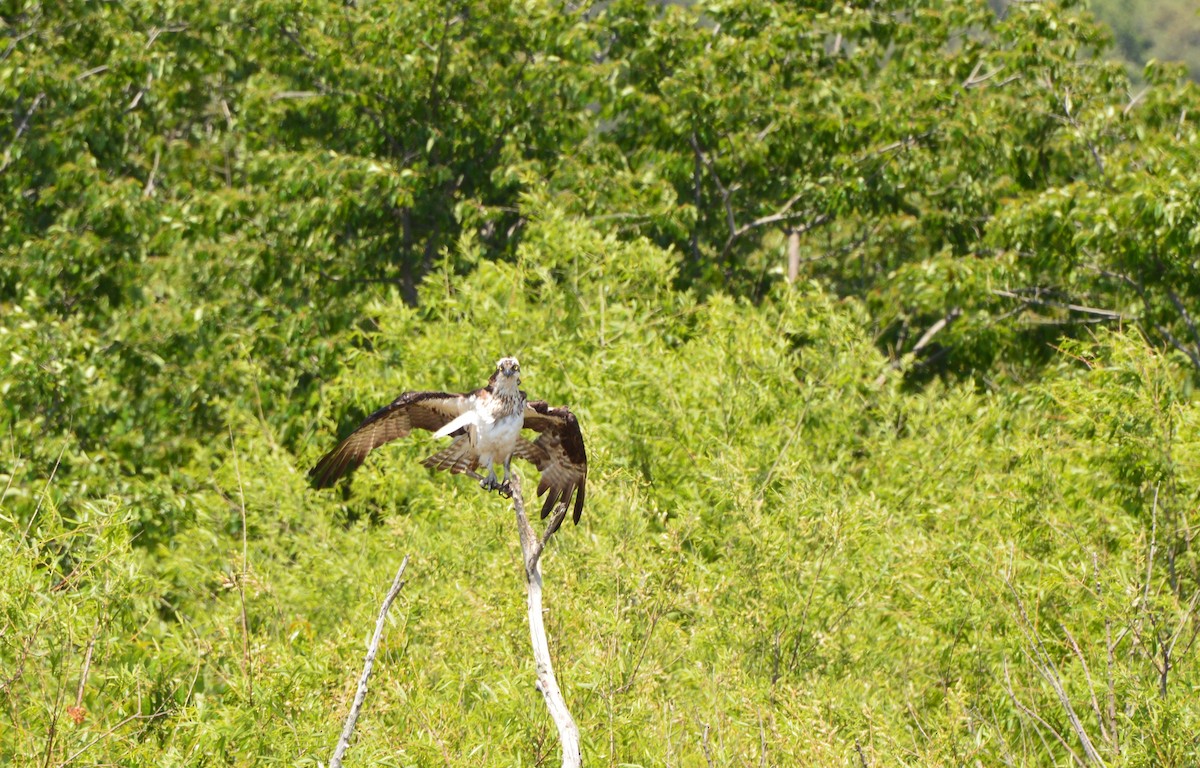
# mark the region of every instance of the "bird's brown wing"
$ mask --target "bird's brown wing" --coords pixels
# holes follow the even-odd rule
[[[537,495],[548,494],[541,513],[543,519],[560,503],[568,507],[574,495],[573,522],[578,525],[584,504],[587,461],[583,438],[577,419],[567,407],[553,408],[543,401],[527,402],[523,427],[541,433],[534,442],[520,440],[514,454],[531,462],[542,472]]]
[[[393,440],[408,436],[413,429],[438,430],[467,410],[470,395],[439,392],[406,392],[390,404],[380,409],[365,419],[352,433],[318,461],[309,473],[314,486],[319,489],[330,487],[339,479],[361,465],[371,450]]]

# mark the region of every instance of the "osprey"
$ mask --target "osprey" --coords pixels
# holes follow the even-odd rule
[[[533,463],[541,473],[538,496],[548,493],[541,515],[544,519],[557,504],[569,506],[574,496],[573,521],[578,524],[584,503],[587,462],[582,435],[576,418],[567,407],[551,407],[544,401],[527,402],[526,393],[520,390],[520,364],[514,356],[499,359],[486,387],[464,394],[424,391],[407,392],[366,418],[356,429],[315,465],[309,474],[316,489],[331,487],[337,480],[361,465],[371,450],[395,439],[405,437],[415,428],[433,431],[435,437],[454,436],[453,443],[421,462],[427,467],[476,478],[484,490],[495,490],[505,497],[511,496],[510,467],[514,455]],[[532,443],[520,434],[524,427],[540,434]],[[498,480],[496,465],[504,466],[504,482]],[[484,476],[474,471],[481,466],[488,471]]]

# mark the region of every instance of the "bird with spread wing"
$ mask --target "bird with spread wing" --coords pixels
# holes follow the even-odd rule
[[[366,418],[354,431],[318,461],[309,474],[316,488],[327,488],[362,464],[370,451],[393,440],[408,436],[414,428],[434,432],[435,437],[449,436],[455,438],[448,446],[422,461],[423,466],[479,479],[482,488],[511,496],[509,481],[513,456],[532,462],[542,474],[537,495],[547,495],[541,515],[545,519],[556,506],[569,507],[574,497],[573,520],[578,525],[584,503],[587,461],[582,434],[577,419],[567,407],[551,407],[544,401],[529,402],[520,388],[520,364],[514,356],[500,359],[486,386],[473,392],[461,394],[426,391],[407,392]],[[522,436],[523,427],[539,434],[532,442]],[[504,467],[504,482],[497,477],[496,465]],[[474,471],[482,466],[486,476]]]

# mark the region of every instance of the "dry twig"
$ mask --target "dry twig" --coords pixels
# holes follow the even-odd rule
[[[340,768],[344,754],[352,737],[357,719],[365,698],[368,682],[380,642],[387,612],[404,584],[403,575],[409,559],[406,554],[401,564],[394,580],[381,606],[373,637],[368,647],[363,670],[359,680],[355,697],[340,738],[329,764],[330,768]]]

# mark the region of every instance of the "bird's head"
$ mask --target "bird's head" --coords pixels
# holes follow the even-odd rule
[[[504,357],[497,361],[496,366],[496,371],[492,377],[492,382],[503,387],[517,387],[520,383],[520,364],[516,357]]]

